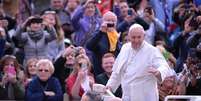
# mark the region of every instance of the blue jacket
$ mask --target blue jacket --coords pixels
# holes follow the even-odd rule
[[[57,78],[53,77],[51,77],[49,78],[45,87],[42,86],[38,77],[35,77],[28,85],[27,90],[26,88],[26,93],[25,97],[26,101],[63,101],[63,95],[62,91],[61,86]],[[51,97],[49,96],[45,96],[44,91],[53,91],[55,94],[56,95]]]
[[[77,7],[77,8],[72,16],[72,25],[75,30],[75,35],[74,39],[75,45],[80,46],[84,46],[86,42],[88,39],[89,38],[94,35],[93,34],[93,33],[100,28],[101,23],[101,19],[98,14],[95,13],[95,15],[90,17],[89,16],[85,16],[84,13],[84,8],[81,6]],[[92,28],[91,20],[94,24]],[[89,34],[88,36],[86,35]]]

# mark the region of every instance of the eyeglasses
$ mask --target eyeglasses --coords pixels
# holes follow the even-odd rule
[[[42,72],[49,72],[49,70],[47,69],[40,69],[37,71]]]
[[[56,14],[56,12],[54,11],[45,11],[45,14]]]

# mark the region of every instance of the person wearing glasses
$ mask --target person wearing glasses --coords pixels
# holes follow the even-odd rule
[[[28,84],[26,91],[25,98],[26,101],[59,101],[63,101],[63,95],[62,91],[61,86],[57,78],[51,76],[54,72],[54,67],[51,61],[47,59],[40,59],[36,65],[37,69],[37,72],[36,77],[34,77],[32,81]]]

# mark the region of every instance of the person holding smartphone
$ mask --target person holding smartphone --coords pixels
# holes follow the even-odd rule
[[[153,45],[155,40],[155,35],[156,37],[155,33],[158,32],[165,32],[165,24],[157,18],[155,17],[155,13],[152,7],[151,6],[147,6],[144,10],[143,17],[142,17],[149,25],[149,29],[146,30],[145,40],[149,43]]]
[[[88,57],[84,54],[81,54],[77,56],[75,62],[75,67],[74,65],[73,70],[72,72],[66,80],[66,91],[69,96],[70,100],[71,101],[80,101],[80,100],[82,96],[85,92],[90,91],[92,90],[92,86],[94,83],[94,77],[92,73],[91,72],[91,63]]]
[[[120,36],[116,29],[117,21],[117,17],[114,13],[109,11],[103,15],[103,22],[102,22],[100,30],[97,31],[92,38],[88,41],[86,46],[87,48],[88,49],[94,53],[92,57],[93,57],[93,61],[92,61],[94,68],[95,76],[104,72],[104,71],[101,66],[101,64],[102,56],[106,53],[110,52],[114,54],[116,57],[119,52],[121,47],[121,43],[119,41],[119,36]]]
[[[149,24],[148,23],[144,21],[144,19],[139,16],[133,8],[129,8],[129,7],[126,1],[120,1],[116,0],[115,2],[114,0],[114,12],[117,16],[118,19],[117,24],[117,31],[121,33],[122,33],[120,37],[120,41],[124,43],[126,43],[128,41],[127,36],[128,30],[131,25],[135,23],[137,23],[141,25],[142,25],[145,30],[149,28]]]
[[[25,91],[23,83],[23,77],[24,77],[22,73],[24,72],[20,70],[19,64],[14,56],[10,55],[6,55],[3,57],[2,58],[0,62],[0,66],[1,64],[2,68],[0,72],[2,75],[2,77],[0,81],[0,100],[24,100],[24,95]]]

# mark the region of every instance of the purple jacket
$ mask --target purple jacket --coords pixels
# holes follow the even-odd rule
[[[91,17],[87,16],[84,15],[84,8],[81,6],[79,6],[75,11],[73,15],[72,16],[72,24],[75,30],[74,44],[78,46],[83,46],[85,45],[87,40],[92,36],[95,31],[99,29],[101,24],[101,20],[100,16],[97,15],[99,14],[95,14],[95,15]],[[93,23],[93,24],[91,23],[92,21]]]

